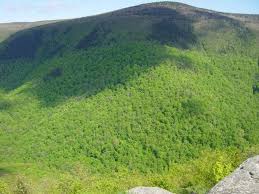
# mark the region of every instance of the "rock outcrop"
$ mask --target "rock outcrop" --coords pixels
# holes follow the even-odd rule
[[[128,191],[128,194],[172,194],[172,193],[163,189],[156,187],[138,187],[134,188]]]
[[[239,168],[235,170],[232,174],[227,177],[220,182],[214,187],[211,190],[208,194],[259,194],[259,156],[258,156],[251,158],[246,161],[242,164],[241,164]]]

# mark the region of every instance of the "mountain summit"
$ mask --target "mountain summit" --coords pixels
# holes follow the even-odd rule
[[[216,38],[214,33],[227,35],[231,32],[227,42],[220,40],[216,41],[217,43],[214,48],[222,49],[228,47],[231,41],[235,44],[237,39],[239,46],[244,46],[247,41],[251,40],[251,31],[246,27],[254,25],[258,25],[258,16],[225,14],[203,9],[193,7],[180,3],[164,2],[156,3],[146,4],[125,9],[96,16],[70,20],[28,29],[15,34],[3,43],[0,55],[2,59],[34,58],[38,56],[50,57],[68,51],[79,49],[86,49],[90,47],[101,45],[107,45],[118,42],[137,41],[154,41],[184,49],[196,46],[207,46],[213,44]]]

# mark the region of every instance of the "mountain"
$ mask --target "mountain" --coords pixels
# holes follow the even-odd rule
[[[0,23],[0,42],[6,39],[11,35],[21,30],[22,30],[38,26],[55,22],[59,22],[57,21],[40,21],[38,22],[23,22],[5,23]]]
[[[251,154],[258,154],[259,122],[259,15],[249,15],[221,13],[172,2],[161,2],[137,6],[100,15],[39,25],[21,30],[11,35],[0,43],[0,189],[5,188],[15,192],[51,193],[114,193],[127,190],[139,185],[156,186],[178,193],[204,193],[236,167],[243,159]]]

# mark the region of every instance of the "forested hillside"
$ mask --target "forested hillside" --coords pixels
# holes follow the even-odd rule
[[[259,16],[221,13],[192,7],[184,4],[164,2],[137,6],[97,16],[58,22],[19,31],[3,41],[0,46],[0,192],[23,193],[21,192],[35,193],[117,193],[138,185],[159,186],[177,193],[204,193],[219,180],[228,174],[246,157],[259,152],[259,26]]]

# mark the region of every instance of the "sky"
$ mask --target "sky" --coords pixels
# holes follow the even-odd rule
[[[144,3],[154,2],[158,2],[158,0],[90,0],[0,0],[0,23],[13,22],[26,22],[46,20],[61,19],[66,19],[75,18],[99,14]],[[197,7],[210,9],[218,11],[236,13],[259,14],[259,0],[177,0],[175,1],[180,2],[195,6]]]

